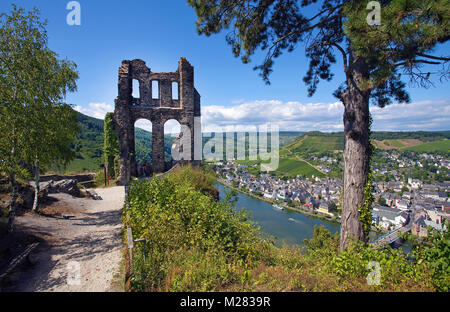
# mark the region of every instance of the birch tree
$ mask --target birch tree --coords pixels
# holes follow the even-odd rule
[[[47,35],[45,28],[46,22],[40,20],[38,9],[27,12],[23,9],[13,5],[10,12],[0,14],[0,134],[0,151],[1,169],[9,178],[12,188],[12,193],[9,209],[8,232],[12,232],[15,215],[15,208],[18,195],[18,178],[28,179],[27,166],[34,167],[36,194],[34,207],[36,210],[39,191],[39,169],[42,165],[47,166],[55,162],[66,162],[73,158],[74,154],[71,150],[71,143],[77,132],[77,125],[76,116],[69,105],[63,103],[66,94],[76,90],[76,81],[78,74],[75,69],[76,65],[68,60],[59,60],[58,55],[49,49]]]

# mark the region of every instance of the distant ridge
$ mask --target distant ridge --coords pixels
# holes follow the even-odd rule
[[[79,134],[73,145],[73,147],[76,152],[76,159],[69,164],[66,168],[50,168],[51,171],[59,173],[75,173],[99,170],[102,163],[103,135],[104,120],[88,116],[78,112],[77,113],[78,122],[80,130]],[[450,139],[450,131],[417,131],[413,132],[372,132],[372,138],[376,148],[387,149],[411,150],[419,152],[430,151],[449,151]],[[281,154],[288,149],[294,153],[298,153],[319,154],[325,152],[339,152],[343,150],[344,142],[344,136],[343,132],[336,132],[328,133],[317,131],[304,132],[296,131],[280,131],[280,136]],[[136,154],[138,159],[144,159],[151,162],[151,155],[152,137],[151,132],[136,127]],[[174,138],[172,135],[166,135],[166,141],[165,150],[167,160],[170,156],[171,145]]]
[[[384,132],[372,132],[371,138],[373,143],[377,148],[387,150],[393,149],[402,150],[407,150],[427,152],[437,151],[448,152],[449,148],[450,131],[425,131],[403,132]],[[344,132],[333,132],[329,133],[317,131],[312,131],[306,133],[282,147],[282,150],[289,150],[295,153],[319,154],[325,152],[336,151],[342,151],[344,147]]]
[[[81,113],[77,112],[78,123],[80,131],[78,136],[73,145],[73,147],[76,153],[76,158],[65,168],[50,168],[50,170],[59,173],[73,173],[90,171],[90,172],[99,170],[102,163],[103,145],[104,139],[103,134],[104,124],[104,120],[88,116]],[[136,139],[136,154],[138,158],[151,161],[151,155],[150,157],[152,140],[151,132],[136,127],[135,133]],[[165,145],[166,154],[170,152],[170,147],[172,143],[173,137],[166,136],[166,147]]]

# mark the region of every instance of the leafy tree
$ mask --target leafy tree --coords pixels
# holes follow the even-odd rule
[[[306,55],[310,61],[308,70],[303,80],[308,87],[308,95],[314,95],[320,80],[332,80],[331,65],[336,62],[336,52],[342,57],[345,82],[333,93],[344,104],[344,128],[345,138],[344,161],[344,188],[340,248],[344,249],[351,238],[366,241],[358,210],[365,202],[364,188],[367,182],[369,169],[369,101],[383,107],[393,101],[408,102],[409,98],[400,71],[415,84],[426,87],[431,84],[431,73],[422,70],[421,65],[447,65],[450,58],[431,55],[431,51],[436,44],[445,42],[449,39],[450,27],[448,21],[450,6],[448,0],[381,0],[382,20],[380,25],[370,26],[367,22],[368,12],[367,8],[368,0],[301,0],[188,0],[188,4],[194,8],[198,18],[196,25],[199,34],[210,35],[231,27],[226,39],[236,57],[240,57],[243,63],[250,63],[250,58],[259,48],[267,53],[262,64],[255,67],[267,83],[276,58],[284,52],[291,52],[302,43],[306,48]],[[443,78],[448,78],[448,67],[437,73]]]
[[[381,197],[379,197],[378,202],[378,204],[382,206],[386,206],[387,202],[385,198]]]
[[[33,167],[36,178],[36,192],[34,208],[37,208],[37,201],[39,193],[39,171],[41,165],[45,166],[55,161],[67,162],[73,158],[74,154],[71,149],[71,141],[77,133],[77,123],[76,116],[68,104],[62,102],[67,92],[77,90],[75,81],[78,77],[74,64],[67,60],[57,60],[58,55],[47,48],[47,34],[45,28],[46,23],[41,21],[39,17],[39,11],[35,9],[27,13],[14,5],[8,14],[0,13],[0,131],[2,135],[0,139],[0,148],[1,170],[7,174],[12,186],[12,195],[9,207],[8,231],[12,232],[14,219],[18,188],[17,178],[29,178],[26,168]]]

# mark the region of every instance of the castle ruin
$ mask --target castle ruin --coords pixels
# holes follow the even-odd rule
[[[200,95],[194,87],[194,69],[185,58],[180,58],[177,71],[156,73],[151,71],[143,60],[137,59],[130,61],[125,59],[119,69],[118,96],[115,101],[114,124],[120,147],[120,164],[118,182],[123,185],[127,183],[132,176],[136,176],[135,139],[135,122],[140,119],[146,119],[152,121],[152,172],[159,173],[167,170],[164,151],[164,125],[168,120],[175,119],[180,123],[182,129],[186,126],[190,131],[190,141],[189,159],[182,159],[186,162],[194,162],[194,141],[195,131],[201,132],[200,126],[197,121],[194,128],[194,118],[201,116],[200,103]],[[133,98],[133,80],[137,80],[139,84],[139,98]],[[178,84],[178,98],[174,98],[172,94],[172,83]],[[152,82],[158,82],[158,94],[152,94]]]

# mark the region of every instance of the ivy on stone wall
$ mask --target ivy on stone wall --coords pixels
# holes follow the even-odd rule
[[[119,157],[119,143],[115,131],[113,117],[113,113],[107,113],[105,117],[104,126],[104,142],[103,155],[105,164],[108,166],[108,172],[112,178],[116,178],[117,160]]]

